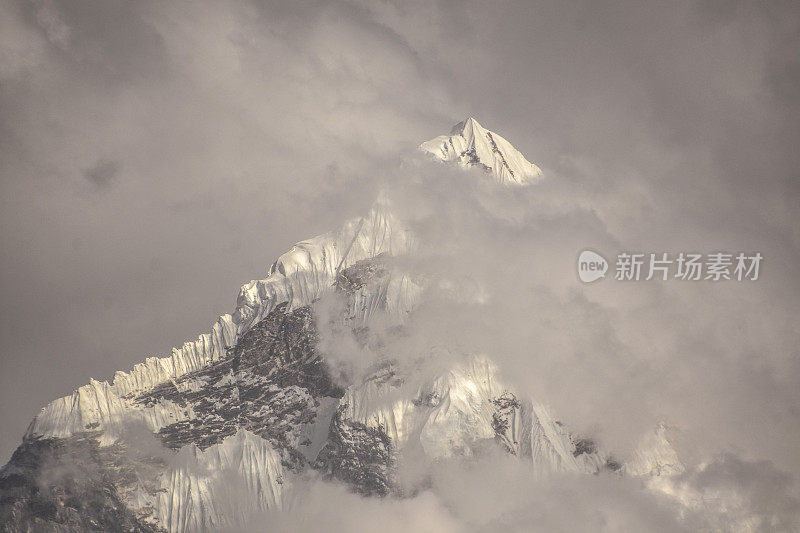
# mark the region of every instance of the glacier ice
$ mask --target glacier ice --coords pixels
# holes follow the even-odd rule
[[[284,476],[280,455],[262,438],[245,430],[239,430],[235,435],[227,437],[220,443],[203,450],[193,445],[186,446],[179,452],[165,472],[159,476],[159,489],[153,502],[155,522],[170,531],[204,531],[214,527],[235,525],[243,522],[255,513],[269,509],[280,509],[282,504]]]

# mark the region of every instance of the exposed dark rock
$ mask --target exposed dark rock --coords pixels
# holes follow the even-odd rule
[[[511,176],[515,176],[513,171],[506,160],[502,152],[499,148],[493,136],[490,132],[486,132],[490,141],[492,147],[492,151],[500,157],[503,167],[508,171]]]
[[[328,442],[319,454],[315,467],[327,477],[345,482],[360,494],[385,496],[391,491],[394,484],[395,454],[391,441],[384,429],[371,427],[344,418],[345,406],[341,406],[331,422]]]
[[[514,395],[508,392],[505,392],[498,397],[493,399],[492,403],[495,407],[495,411],[492,416],[492,425],[495,435],[495,441],[501,443],[508,452],[515,455],[517,444],[509,434],[508,432],[511,426],[511,422],[517,410],[521,408],[521,405]]]
[[[243,428],[262,437],[283,454],[285,465],[296,469],[303,465],[303,457],[294,446],[302,426],[314,421],[320,397],[342,397],[343,391],[332,380],[325,364],[316,353],[317,334],[311,309],[306,306],[288,312],[286,303],[280,305],[241,337],[228,358],[201,370],[181,377],[174,382],[167,382],[133,399],[139,404],[149,405],[165,399],[192,410],[191,419],[168,425],[158,432],[165,445],[175,450],[192,442],[203,449],[215,444]]]
[[[580,438],[574,442],[575,448],[573,451],[573,456],[577,457],[582,454],[593,454],[597,452],[597,447],[595,443],[592,439],[586,438]]]
[[[155,533],[162,530],[146,522],[123,503],[119,490],[136,482],[136,469],[141,470],[141,464],[130,461],[121,445],[99,447],[95,433],[86,433],[65,439],[44,439],[26,440],[17,449],[0,477],[0,530],[5,533],[30,532],[76,532],[89,531]],[[161,465],[149,465],[156,468]]]
[[[384,254],[380,254],[371,259],[359,261],[339,272],[336,279],[336,289],[350,294],[363,287],[372,280],[384,278],[389,272],[386,265],[386,258]]]
[[[128,398],[145,407],[167,400],[183,407],[190,418],[161,428],[158,435],[165,446],[175,450],[192,443],[203,449],[218,443],[242,428],[261,436],[281,453],[285,467],[297,470],[307,463],[297,448],[303,426],[314,421],[321,397],[342,397],[344,391],[332,381],[324,362],[316,355],[317,334],[309,306],[287,312],[287,304],[281,304],[239,339],[230,356],[203,369],[166,382],[145,393]],[[124,505],[122,491],[140,481],[138,473],[144,469],[122,445],[99,446],[95,438],[100,432],[89,432],[67,439],[41,439],[24,441],[15,453],[0,480],[0,532],[47,531],[104,531],[149,532],[159,531]],[[148,465],[154,478],[163,465]]]
[[[619,472],[622,468],[622,464],[620,463],[612,457],[608,457],[605,463],[605,468],[611,471],[615,472]]]

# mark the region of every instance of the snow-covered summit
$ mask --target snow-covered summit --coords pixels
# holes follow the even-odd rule
[[[299,476],[310,470],[346,483],[359,494],[385,495],[404,490],[396,474],[405,454],[432,460],[470,456],[494,445],[520,459],[520,467],[542,475],[555,471],[594,473],[609,471],[653,477],[681,472],[682,465],[662,433],[647,441],[631,465],[620,463],[591,439],[575,435],[527,392],[506,387],[490,355],[465,354],[458,360],[445,359],[437,372],[395,363],[389,354],[359,374],[342,379],[327,348],[334,345],[359,355],[372,325],[389,335],[407,335],[402,326],[425,296],[425,274],[404,270],[402,257],[415,254],[419,238],[384,191],[365,216],[353,218],[332,231],[298,243],[273,263],[266,278],[242,285],[234,312],[220,316],[209,332],[175,349],[169,357],[150,357],[127,372],[117,372],[112,382],[92,380],[69,395],[51,402],[35,417],[9,464],[0,470],[0,530],[26,531],[43,520],[77,531],[88,529],[185,532],[238,526],[260,511],[284,508]],[[538,179],[542,172],[504,139],[470,118],[454,127],[450,136],[441,136],[420,146],[441,161],[482,168],[502,184],[524,185]],[[87,473],[92,492],[77,494],[69,477],[42,485],[39,478],[54,465]],[[330,295],[334,296],[319,315],[311,306]],[[333,300],[343,304],[341,311],[325,308]]]
[[[454,126],[449,135],[441,135],[420,145],[420,149],[445,162],[456,162],[462,166],[480,166],[490,173],[500,182],[505,184],[524,185],[537,180],[543,175],[540,168],[526,159],[514,146],[501,136],[481,126],[474,118],[470,117]]]

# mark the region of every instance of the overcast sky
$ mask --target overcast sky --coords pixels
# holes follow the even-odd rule
[[[717,450],[735,449],[747,460],[770,460],[780,471],[799,473],[800,408],[797,317],[800,312],[800,219],[800,119],[800,10],[791,2],[467,2],[445,1],[395,2],[162,2],[14,0],[0,2],[0,298],[2,302],[0,378],[0,462],[5,462],[39,408],[94,378],[108,379],[150,355],[160,355],[207,330],[218,314],[232,311],[240,284],[265,275],[271,263],[295,242],[329,230],[348,217],[365,212],[382,184],[403,179],[393,168],[421,142],[445,132],[469,115],[505,137],[546,173],[547,184],[510,201],[534,231],[501,242],[519,249],[515,276],[537,268],[559,277],[562,288],[583,304],[577,307],[551,306],[565,323],[581,322],[586,305],[607,303],[628,316],[603,315],[625,350],[645,361],[647,379],[636,382],[629,368],[599,381],[573,358],[555,370],[559,386],[541,383],[542,372],[528,382],[580,424],[597,418],[597,412],[570,405],[567,385],[588,386],[587,404],[618,386],[628,395],[599,405],[621,415],[602,420],[615,429],[634,414],[623,405],[676,401],[672,417],[686,416],[686,426],[705,424]],[[572,261],[583,247],[652,251],[759,251],[765,256],[761,280],[752,284],[633,286],[578,286]],[[466,203],[434,184],[429,196],[453,203],[450,220],[475,222]],[[511,374],[530,375],[537,366],[515,353],[516,346],[506,346]],[[464,241],[471,246],[500,246],[486,226]],[[588,325],[570,337],[596,345]],[[659,376],[675,387],[653,384]],[[526,284],[547,283],[534,275]]]

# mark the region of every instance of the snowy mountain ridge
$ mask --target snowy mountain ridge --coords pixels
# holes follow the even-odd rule
[[[590,473],[627,470],[638,475],[659,474],[665,461],[673,473],[682,468],[664,435],[655,438],[655,453],[640,453],[635,464],[622,465],[592,440],[574,435],[535,399],[502,383],[496,365],[485,355],[470,355],[410,389],[408,371],[387,360],[351,382],[340,384],[319,349],[319,326],[311,306],[327,295],[337,293],[346,303],[337,323],[357,338],[379,314],[401,327],[403,317],[413,311],[422,288],[420,281],[389,266],[389,259],[413,253],[417,244],[412,231],[393,213],[391,200],[382,194],[365,216],[351,219],[334,231],[298,243],[271,266],[267,277],[242,285],[234,312],[220,317],[209,332],[173,351],[169,358],[150,357],[129,372],[117,372],[112,383],[93,380],[67,396],[51,402],[33,419],[18,450],[0,473],[0,521],[13,531],[49,525],[116,531],[198,531],[240,523],[254,512],[281,508],[293,478],[309,469],[342,482],[363,495],[386,495],[399,490],[396,474],[399,459],[406,450],[420,450],[430,459],[472,455],[486,445],[497,446],[529,465],[533,472],[566,471]],[[469,118],[455,126],[450,134],[421,144],[420,149],[445,162],[481,169],[503,185],[526,185],[540,179],[541,171],[501,137]],[[85,509],[68,502],[76,484],[53,483],[40,492],[43,465],[61,465],[71,461],[86,462],[84,470],[103,474],[80,481]]]
[[[130,409],[124,397],[147,391],[158,385],[203,368],[226,357],[239,338],[280,304],[288,302],[290,309],[309,305],[332,287],[338,273],[355,262],[384,254],[400,254],[408,252],[413,244],[412,236],[391,213],[385,199],[376,202],[367,216],[351,220],[335,231],[298,243],[274,263],[265,279],[251,281],[241,287],[234,313],[220,316],[213,326],[210,334],[203,334],[195,342],[186,342],[181,348],[174,348],[171,356],[163,358],[151,357],[134,367],[131,372],[117,372],[112,383],[93,380],[70,395],[51,402],[33,420],[27,432],[26,437],[65,437],[89,427],[106,426],[119,413]],[[158,429],[163,419],[172,420],[175,415],[160,408],[147,417],[154,431]]]
[[[67,396],[51,402],[34,420],[27,433],[30,437],[64,437],[89,425],[104,424],[121,408],[126,395],[145,391],[156,385],[202,368],[225,357],[238,338],[279,304],[288,301],[291,307],[309,305],[331,287],[338,272],[353,263],[384,253],[391,255],[407,253],[413,245],[413,237],[392,214],[385,198],[380,198],[366,216],[351,220],[335,231],[298,243],[272,265],[266,279],[250,281],[240,289],[236,308],[232,314],[221,315],[208,333],[173,350],[170,357],[150,357],[127,372],[117,372],[111,384],[94,380]],[[420,149],[446,162],[456,162],[462,166],[477,166],[488,171],[501,183],[525,184],[541,176],[541,170],[527,160],[501,136],[483,128],[474,118],[468,118],[452,128],[450,136],[437,137],[420,145]]]

